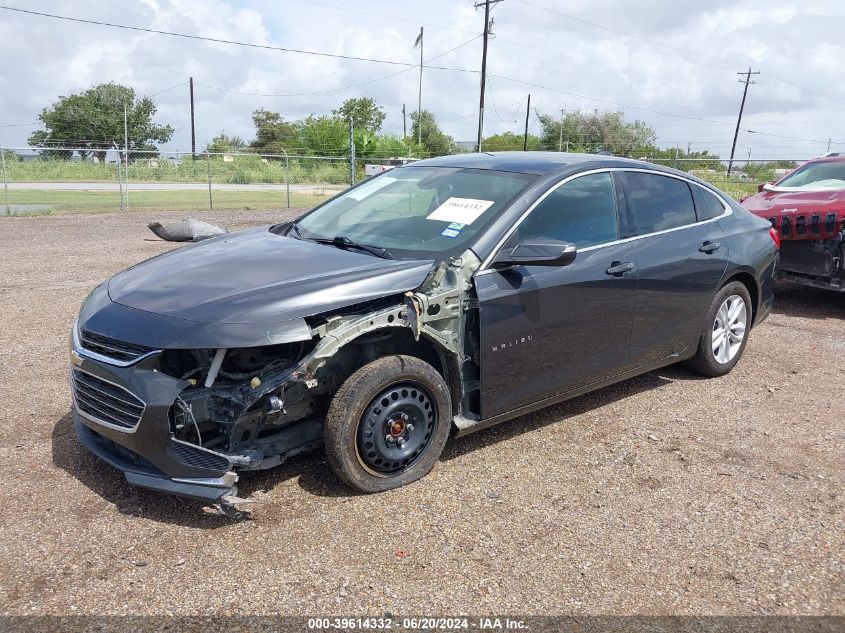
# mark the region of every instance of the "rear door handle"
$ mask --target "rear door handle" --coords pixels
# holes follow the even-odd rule
[[[713,241],[707,240],[699,247],[699,251],[706,253],[711,253],[715,251],[720,248],[720,243],[717,241]]]
[[[620,277],[625,273],[630,271],[634,269],[634,265],[633,262],[624,262],[614,261],[606,271],[607,276],[608,275]]]

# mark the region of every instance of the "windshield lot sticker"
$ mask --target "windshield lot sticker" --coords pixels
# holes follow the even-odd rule
[[[441,233],[442,236],[445,236],[450,238],[454,238],[460,235],[460,230],[453,229],[449,228],[445,228]]]
[[[426,219],[468,225],[474,221],[485,211],[494,204],[495,201],[454,197],[450,197],[441,205],[430,214]]]
[[[465,225],[460,223],[452,222],[454,223],[449,224],[447,228],[450,229],[457,230],[459,231],[463,229]]]
[[[357,201],[360,201],[379,190],[389,185],[397,180],[397,178],[389,176],[381,176],[370,181],[360,185],[349,193],[349,197]]]

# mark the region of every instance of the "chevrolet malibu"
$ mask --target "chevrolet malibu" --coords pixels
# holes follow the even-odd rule
[[[90,292],[71,334],[73,417],[78,440],[136,485],[206,501],[235,514],[237,473],[274,467],[292,455],[323,445],[336,477],[358,491],[376,493],[423,478],[435,465],[453,429],[459,436],[681,360],[705,376],[724,376],[740,360],[751,328],[771,312],[778,236],[767,221],[753,216],[721,192],[687,174],[641,162],[602,156],[544,153],[498,153],[440,157],[402,166],[358,184],[292,222],[225,235],[168,252],[118,274]]]

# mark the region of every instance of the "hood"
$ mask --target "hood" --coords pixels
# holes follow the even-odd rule
[[[773,211],[777,212],[787,209],[797,210],[804,213],[825,212],[845,209],[845,190],[837,189],[830,190],[784,191],[763,191],[742,200],[742,206],[753,212],[764,212]]]
[[[785,191],[771,191],[765,190],[742,200],[741,205],[759,217],[769,220],[780,233],[782,239],[833,239],[842,229],[845,222],[845,190],[831,190]]]
[[[390,260],[275,234],[265,227],[197,243],[174,250],[137,265],[112,277],[108,284],[108,294],[113,302],[130,308],[199,323],[245,324],[271,323],[308,316],[392,294],[398,294],[418,287],[432,269],[433,261],[411,260]]]

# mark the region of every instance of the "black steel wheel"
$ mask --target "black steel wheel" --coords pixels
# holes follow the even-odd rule
[[[445,381],[432,366],[417,358],[406,356],[391,356],[376,360],[355,372],[339,389],[333,400],[326,417],[325,444],[329,463],[343,481],[360,491],[375,492],[398,487],[419,479],[429,472],[439,457],[447,440],[451,424],[451,401]]]
[[[408,467],[427,449],[436,426],[440,422],[432,398],[422,386],[414,382],[400,382],[384,390],[370,402],[358,427],[357,442],[358,457],[364,467],[375,474],[389,475]]]

